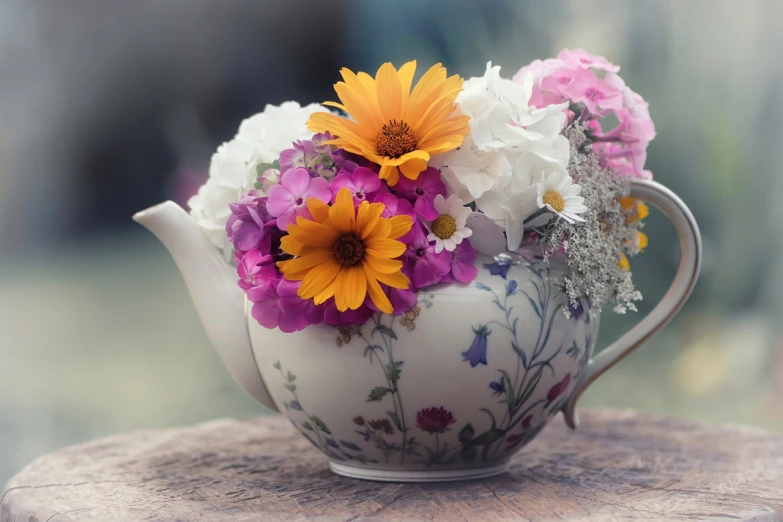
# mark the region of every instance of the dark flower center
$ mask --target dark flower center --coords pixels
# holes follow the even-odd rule
[[[339,236],[334,242],[333,249],[335,259],[345,267],[351,267],[356,265],[363,260],[365,248],[363,241],[354,234],[350,233]]]
[[[297,205],[301,205],[305,202],[304,201],[303,197],[299,197],[295,200],[295,204]]]
[[[379,155],[394,158],[398,158],[409,152],[415,151],[418,144],[418,138],[406,123],[402,121],[391,120],[390,122],[384,125],[376,137],[376,148]]]
[[[422,257],[425,253],[425,249],[418,249],[416,252],[417,257]]]
[[[415,193],[420,196],[424,195],[424,191],[421,187],[417,187],[415,190]]]

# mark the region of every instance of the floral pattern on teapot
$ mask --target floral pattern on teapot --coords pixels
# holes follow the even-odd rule
[[[470,325],[463,349],[453,354],[474,371],[487,373],[486,404],[471,415],[471,422],[458,418],[450,404],[436,404],[411,411],[405,409],[405,360],[394,353],[400,332],[414,332],[418,321],[427,321],[427,310],[438,304],[434,293],[419,293],[418,304],[399,317],[376,313],[364,326],[339,327],[336,344],[339,349],[359,342],[363,347],[362,354],[377,375],[377,382],[366,392],[365,407],[352,418],[353,436],[348,440],[336,438],[322,418],[307,410],[297,392],[296,375],[282,366],[279,360],[273,363],[292,399],[283,403],[289,418],[301,433],[333,460],[353,462],[371,466],[387,464],[412,466],[425,468],[454,466],[505,459],[535,437],[550,418],[562,408],[580,377],[590,357],[597,326],[582,306],[565,311],[567,300],[557,298],[559,269],[538,259],[520,264],[530,272],[532,284],[524,288],[508,273],[511,266],[518,263],[502,259],[482,266],[492,276],[503,280],[503,286],[495,289],[480,281],[473,283],[487,298],[487,304],[497,310],[496,319]],[[570,321],[584,323],[583,336],[576,335],[567,345],[553,342],[552,331],[556,317],[567,313]],[[537,336],[533,343],[523,343],[518,330],[520,314],[532,314],[539,320]],[[498,350],[511,350],[515,355],[515,367],[492,367],[492,355]],[[553,360],[564,355],[572,361],[571,370],[558,376]],[[495,342],[497,330],[505,330],[512,341],[508,344]],[[544,394],[537,387],[544,376],[555,379]],[[476,419],[480,417],[487,421],[480,426]],[[533,349],[522,349],[524,344],[530,344]]]

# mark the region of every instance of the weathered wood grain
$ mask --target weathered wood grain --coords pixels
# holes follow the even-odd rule
[[[280,416],[248,420],[221,420],[186,428],[119,435],[72,447],[38,458],[9,482],[2,496],[2,522],[20,521],[109,520],[358,520],[386,519],[454,521],[535,520],[693,520],[712,519],[779,520],[783,514],[783,437],[746,427],[717,427],[630,412],[583,411],[580,430],[570,432],[558,418],[513,461],[511,473],[490,479],[450,484],[390,484],[366,482],[338,477],[328,470],[326,460]]]

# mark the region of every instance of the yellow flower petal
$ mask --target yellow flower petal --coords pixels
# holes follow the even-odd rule
[[[376,75],[376,92],[378,104],[381,109],[384,121],[390,121],[399,118],[402,113],[403,93],[397,71],[391,63],[387,62],[380,67]]]
[[[414,180],[418,178],[419,174],[427,168],[427,161],[417,158],[413,158],[400,165],[399,168],[403,175],[408,178]]]
[[[364,302],[367,291],[367,280],[364,272],[361,266],[355,266],[345,270],[346,273],[344,281],[344,294],[346,297],[347,308],[354,310],[360,307]]]
[[[324,292],[335,279],[342,269],[341,265],[333,260],[329,260],[318,267],[318,270],[310,270],[302,280],[302,283],[298,291],[297,295],[304,299],[309,299]]]
[[[393,311],[393,307],[390,302],[390,301],[381,288],[376,278],[376,273],[367,265],[363,265],[363,269],[366,277],[368,292],[373,303],[378,309],[385,313],[391,314]]]
[[[639,232],[636,234],[638,234],[637,238],[639,251],[641,251],[645,249],[648,245],[648,237],[643,232]]]
[[[382,203],[377,203],[371,204],[365,201],[360,204],[357,215],[356,230],[357,235],[362,239],[366,239],[375,227],[385,207]]]
[[[368,239],[365,243],[367,250],[375,251],[374,252],[381,257],[394,258],[401,256],[407,248],[405,244],[399,241],[387,238],[379,237],[375,237]]]
[[[463,80],[457,74],[447,78],[446,69],[440,64],[431,67],[412,88],[417,62],[412,61],[405,64],[398,70],[390,63],[382,64],[374,78],[362,72],[355,74],[345,68],[341,72],[344,81],[334,86],[341,103],[330,102],[330,105],[345,110],[352,118],[344,118],[328,113],[314,113],[308,121],[308,128],[314,132],[330,132],[334,137],[329,143],[364,157],[381,166],[379,177],[392,186],[398,182],[400,174],[415,180],[425,168],[432,154],[440,154],[459,147],[469,131],[467,116],[455,115],[455,100],[462,88]]]
[[[381,180],[386,180],[389,186],[393,186],[397,184],[399,180],[399,172],[397,166],[387,165],[382,165],[380,171],[379,176]]]
[[[408,233],[412,227],[413,222],[410,216],[404,215],[400,215],[389,218],[391,229],[388,235],[389,239],[397,239]]]
[[[282,274],[290,275],[305,271],[315,266],[323,264],[331,260],[333,260],[334,256],[331,250],[324,249],[309,253],[284,262],[284,265],[280,266]]]
[[[371,267],[376,271],[380,273],[391,273],[399,271],[402,269],[402,261],[395,259],[391,259],[377,253],[371,249],[367,249],[366,254],[370,259],[366,262],[371,263]]]
[[[406,289],[410,286],[410,282],[408,278],[401,272],[397,272],[388,274],[384,274],[374,271],[378,281],[391,287],[399,289]]]
[[[343,187],[338,193],[335,199],[335,203],[331,207],[329,211],[329,218],[336,231],[342,234],[351,233],[355,231],[355,214],[353,198],[348,188]]]
[[[329,205],[313,197],[309,197],[306,202],[307,207],[313,217],[315,221],[321,223],[328,219],[329,209]]]

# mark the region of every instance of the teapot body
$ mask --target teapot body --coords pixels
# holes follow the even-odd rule
[[[478,276],[470,285],[450,284],[418,295],[418,304],[403,315],[394,316],[377,313],[363,325],[337,328],[322,324],[291,334],[265,329],[246,316],[253,352],[260,374],[278,410],[290,419],[293,425],[329,458],[334,472],[359,478],[402,481],[442,480],[484,477],[504,472],[511,456],[536,436],[572,395],[589,361],[598,329],[598,321],[582,308],[570,309],[562,290],[566,264],[557,258],[546,262],[530,253],[518,259],[477,258]]]

